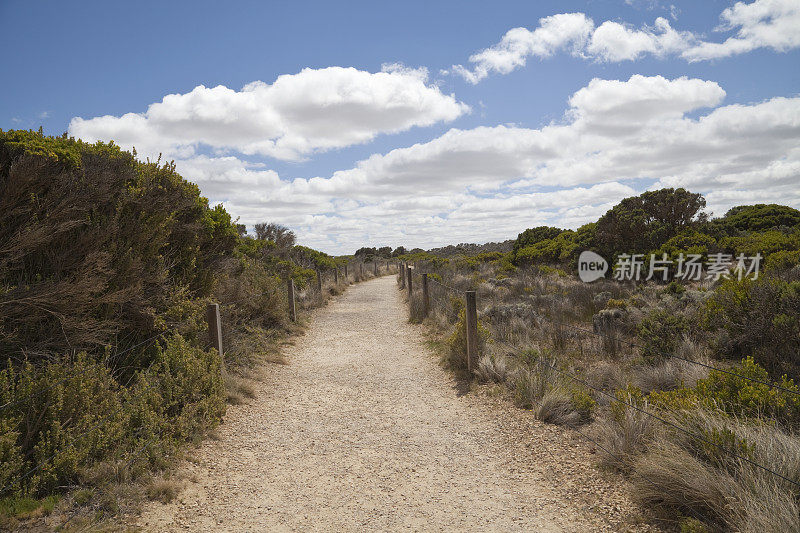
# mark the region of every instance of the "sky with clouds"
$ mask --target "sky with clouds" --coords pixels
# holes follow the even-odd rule
[[[0,103],[0,129],[43,127],[48,134],[68,133],[88,141],[112,140],[144,157],[174,160],[183,176],[199,185],[203,194],[246,224],[273,220],[294,229],[302,243],[332,253],[351,253],[360,246],[432,246],[509,239],[528,227],[545,224],[571,228],[596,219],[621,199],[653,188],[681,186],[706,195],[709,210],[719,215],[735,204],[775,202],[800,208],[800,0],[674,2],[654,0],[597,0],[590,2],[351,2],[344,9],[329,2],[188,2],[120,4],[87,1],[75,6],[8,1],[0,2],[0,45],[7,50]]]

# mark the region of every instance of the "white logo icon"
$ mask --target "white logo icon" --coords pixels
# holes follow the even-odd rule
[[[608,263],[603,257],[592,251],[586,250],[581,253],[578,259],[578,271],[579,277],[583,282],[590,283],[603,277],[608,270]]]

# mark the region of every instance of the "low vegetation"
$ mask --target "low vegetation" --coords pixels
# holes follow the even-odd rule
[[[210,206],[197,187],[179,176],[171,163],[143,162],[111,143],[94,143],[24,131],[0,131],[0,402],[0,527],[12,527],[58,510],[68,516],[75,505],[93,510],[95,517],[116,513],[126,504],[126,487],[137,486],[150,497],[165,501],[173,498],[179,484],[168,477],[169,467],[188,445],[199,440],[222,420],[228,402],[239,403],[254,395],[255,368],[264,361],[279,362],[278,345],[300,326],[289,321],[286,284],[294,279],[300,311],[323,304],[328,296],[340,292],[346,279],[334,285],[333,270],[350,264],[350,281],[366,277],[350,257],[335,258],[295,243],[293,232],[277,224],[258,224],[252,237],[220,206]],[[206,306],[219,302],[223,325],[224,359],[207,345]],[[323,272],[323,291],[317,290],[317,271]]]
[[[624,200],[597,221],[573,231],[549,227],[532,228],[520,234],[509,249],[458,253],[447,247],[448,255],[417,251],[400,257],[448,287],[431,282],[432,312],[424,321],[442,342],[443,364],[463,374],[465,366],[462,290],[477,291],[482,353],[471,379],[505,386],[510,398],[546,422],[576,427],[597,442],[601,466],[622,473],[634,483],[633,495],[656,519],[683,531],[800,531],[800,388],[797,384],[800,362],[800,211],[780,205],[739,206],[718,219],[705,215],[703,196],[680,189],[663,189]],[[699,254],[704,265],[716,254],[763,256],[758,277],[687,280],[615,281],[607,278],[588,284],[576,279],[577,254],[588,249],[599,252],[613,265],[621,254],[665,255],[669,258]],[[649,266],[647,259],[642,269],[646,277]]]

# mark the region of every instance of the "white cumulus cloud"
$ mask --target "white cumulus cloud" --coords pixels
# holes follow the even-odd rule
[[[604,21],[598,27],[585,13],[564,13],[540,19],[538,27],[532,30],[522,27],[510,29],[498,43],[469,57],[470,67],[455,64],[450,70],[475,85],[492,73],[507,74],[526,65],[528,57],[545,58],[559,52],[567,52],[574,56],[600,62],[634,61],[648,54],[658,58],[681,57],[691,62],[727,57],[762,48],[783,52],[800,47],[800,0],[756,0],[750,3],[739,2],[721,12],[719,32],[736,32],[722,42],[706,41],[690,31],[676,30],[665,17],[657,17],[652,26],[647,25],[637,28],[624,22]]]
[[[659,17],[652,28],[648,27],[636,29],[617,22],[607,21],[595,29],[586,48],[586,52],[588,56],[602,61],[615,62],[637,59],[643,55],[650,54],[660,57],[686,50],[694,39],[690,32],[683,32],[673,29],[667,19]]]
[[[450,130],[434,140],[374,155],[330,176],[272,182],[263,191],[245,194],[224,204],[248,224],[275,216],[296,229],[305,242],[335,252],[350,252],[366,243],[429,247],[454,242],[512,238],[524,228],[544,223],[572,228],[597,218],[618,201],[652,187],[682,186],[707,195],[710,208],[719,214],[737,203],[776,202],[800,207],[800,98],[774,98],[760,103],[722,105],[726,93],[717,83],[701,79],[634,76],[625,81],[596,79],[570,96],[563,120],[535,129],[499,125]],[[696,119],[686,114],[709,109]]]
[[[497,44],[473,55],[468,59],[476,65],[472,71],[460,65],[455,65],[452,69],[474,84],[488,76],[492,72],[506,74],[525,65],[528,56],[547,57],[564,49],[569,49],[578,54],[583,47],[594,26],[593,22],[583,13],[566,13],[545,17],[539,20],[539,26],[532,31],[522,27],[510,29]]]
[[[187,93],[166,95],[161,102],[152,103],[144,113],[130,113],[120,116],[104,116],[90,119],[74,118],[69,127],[70,134],[90,141],[112,139],[124,147],[136,146],[139,153],[153,157],[162,151],[180,157],[187,157],[203,145],[220,152],[233,151],[245,154],[266,156],[294,161],[315,152],[369,142],[379,134],[400,132],[415,127],[451,121],[469,111],[469,107],[427,83],[426,69],[410,69],[397,65],[387,65],[382,72],[372,73],[351,68],[333,67],[318,69],[305,69],[296,74],[279,76],[271,85],[257,80],[237,91],[223,86],[211,87],[199,86]]]
[[[220,202],[246,225],[271,219],[294,228],[303,243],[334,253],[349,253],[366,244],[431,247],[451,243],[510,239],[527,227],[544,224],[573,228],[597,218],[621,199],[654,187],[681,186],[706,195],[710,209],[720,214],[736,203],[773,202],[800,207],[800,97],[778,97],[760,102],[724,105],[725,90],[716,82],[694,78],[633,75],[627,80],[594,79],[568,97],[562,118],[539,128],[500,125],[450,130],[435,139],[373,155],[334,173],[305,179],[279,175],[263,163],[253,163],[243,148],[258,136],[242,134],[262,122],[243,112],[237,115],[243,123],[239,128],[227,113],[215,114],[219,107],[230,109],[240,102],[198,109],[188,97],[152,111],[158,122],[174,126],[189,115],[196,126],[182,137],[180,128],[159,134],[174,137],[177,171],[197,184],[213,203]],[[242,138],[229,146],[235,153],[205,155],[194,152],[198,137],[213,140],[218,133],[212,128],[203,131],[202,124],[220,124]],[[154,127],[150,113],[98,119],[109,137],[121,141],[119,133]],[[282,131],[304,132],[301,136],[318,139],[334,134],[323,126],[319,137],[306,127],[319,117],[308,117],[305,107],[292,116],[286,104],[271,100],[272,108],[302,124],[287,124]],[[346,97],[347,102],[385,98],[368,94]],[[406,120],[381,118],[386,129]],[[214,97],[227,102],[231,95],[224,89]],[[402,73],[404,67],[390,66],[384,74]],[[423,73],[403,73],[423,79]],[[311,107],[325,107],[317,100]]]
[[[800,46],[800,0],[757,0],[749,5],[739,1],[733,6],[724,10],[720,16],[722,23],[719,31],[736,31],[736,35],[731,37],[720,43],[704,42],[683,52],[683,56],[690,61],[698,61],[719,58],[748,52],[760,48],[768,48],[778,52],[783,52]]]

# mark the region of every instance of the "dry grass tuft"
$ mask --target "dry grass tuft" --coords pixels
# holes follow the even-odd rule
[[[657,365],[652,366],[648,365],[637,368],[634,377],[634,382],[642,391],[647,392],[662,390],[672,390],[682,387],[693,387],[698,380],[707,377],[709,369],[678,359],[671,358]],[[701,362],[708,364],[708,358],[700,358]],[[699,360],[690,356],[685,357],[690,360]]]
[[[661,511],[666,515],[678,513],[697,518],[720,530],[758,533],[769,531],[800,531],[800,507],[798,503],[796,486],[727,452],[731,444],[737,455],[747,456],[753,461],[796,482],[800,482],[800,440],[793,434],[768,424],[754,423],[698,409],[685,413],[681,419],[692,433],[706,436],[722,445],[722,451],[687,436],[655,439],[647,452],[639,457],[634,464],[634,480],[637,488],[636,495],[645,505]]]
[[[502,355],[482,355],[477,364],[476,374],[479,380],[486,382],[504,383],[509,379],[510,371],[508,360],[506,356]]]
[[[605,465],[621,471],[629,472],[636,457],[645,451],[652,437],[654,429],[654,419],[640,411],[626,405],[616,404],[617,408],[610,419],[600,426],[600,439],[605,447],[613,456],[605,453],[600,461]],[[629,394],[621,399],[628,404],[633,404],[637,400]],[[645,411],[649,411],[647,400],[642,400],[640,408]]]
[[[254,398],[256,394],[256,390],[252,381],[241,376],[226,371],[224,378],[227,395],[227,400],[230,404],[237,405],[244,403],[248,399]]]
[[[421,323],[425,317],[425,311],[423,298],[421,293],[416,292],[411,295],[409,305],[409,318],[412,323]]]
[[[725,525],[722,517],[729,513],[728,504],[735,496],[734,487],[737,481],[730,474],[711,468],[684,449],[666,439],[660,439],[654,443],[647,454],[639,456],[635,462],[633,480],[635,487],[634,496],[642,505],[659,513],[666,517],[681,515],[700,519],[705,523],[720,529]]]
[[[176,480],[164,478],[154,478],[151,482],[146,491],[147,497],[151,500],[158,501],[165,504],[174,500],[180,492],[182,488],[182,484]]]
[[[587,381],[592,387],[607,391],[612,391],[622,387],[624,383],[623,373],[618,364],[601,360],[593,364],[587,371]]]
[[[536,411],[536,417],[544,422],[569,427],[575,427],[586,422],[574,407],[570,393],[560,387],[553,387],[545,392]]]

